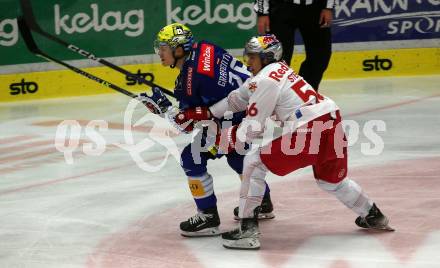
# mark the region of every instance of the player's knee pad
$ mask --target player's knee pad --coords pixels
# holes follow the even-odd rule
[[[331,183],[323,180],[317,179],[316,178],[316,182],[321,189],[331,193],[333,192],[337,192],[340,189],[346,186],[347,180],[345,179],[337,183]]]
[[[324,190],[334,195],[339,200],[343,203],[348,207],[354,210],[359,213],[363,213],[368,210],[371,206],[372,202],[357,183],[350,179],[347,178],[337,183],[331,183],[321,180],[317,179],[316,181],[319,187]]]
[[[213,184],[213,179],[211,175],[207,173],[206,173],[201,176],[194,177],[188,177],[188,182],[190,190],[194,198],[197,199],[205,198],[213,194],[214,193]]]
[[[207,158],[205,154],[200,154],[196,152],[194,152],[195,156],[194,156],[191,148],[192,148],[191,144],[188,144],[183,150],[181,154],[181,156],[180,163],[185,173],[188,177],[197,176],[201,176],[207,172]]]
[[[340,197],[346,197],[350,199],[355,199],[361,194],[362,190],[360,186],[355,182],[347,178],[337,183],[333,183],[327,182],[323,180],[317,179],[316,181],[319,187],[324,190],[335,195],[339,198]]]

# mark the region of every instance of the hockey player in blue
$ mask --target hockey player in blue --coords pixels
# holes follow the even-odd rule
[[[179,105],[178,112],[173,115],[171,120],[184,132],[192,132],[195,122],[188,119],[207,120],[212,119],[209,110],[206,108],[224,98],[232,91],[240,86],[250,75],[245,66],[223,49],[206,41],[194,42],[193,36],[189,28],[179,23],[173,23],[162,28],[158,34],[155,43],[155,51],[160,57],[162,65],[179,68],[180,72],[176,80],[174,93]],[[181,154],[181,165],[188,179],[189,187],[198,209],[198,213],[180,224],[181,234],[185,236],[212,236],[220,234],[219,227],[220,221],[217,209],[217,202],[213,187],[213,179],[207,170],[207,160],[216,159],[223,156],[215,152],[204,150],[197,150],[198,146],[193,146],[194,142],[185,147]],[[225,155],[229,166],[241,177],[244,156],[234,151]],[[273,218],[273,209],[268,186],[262,204],[261,218]],[[170,102],[164,95],[153,89],[155,104],[162,111],[169,110]],[[231,123],[238,125],[246,114],[234,114]],[[238,220],[238,206],[233,212]],[[202,135],[201,144],[205,142],[206,136]]]

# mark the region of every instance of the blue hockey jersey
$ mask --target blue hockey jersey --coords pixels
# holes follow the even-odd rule
[[[176,84],[174,93],[179,105],[179,110],[200,106],[209,106],[217,102],[226,97],[232,91],[238,88],[251,74],[243,64],[222,48],[206,41],[201,41],[194,44],[190,55],[184,64],[179,75],[176,80]]]

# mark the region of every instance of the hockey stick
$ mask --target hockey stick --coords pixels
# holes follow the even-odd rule
[[[70,44],[59,38],[50,34],[42,29],[41,28],[36,21],[35,17],[32,10],[32,7],[29,0],[20,0],[21,8],[23,12],[24,20],[26,21],[25,25],[27,25],[30,29],[55,42],[80,55],[89,59],[100,63],[101,64],[119,72],[131,78],[135,79],[139,82],[147,85],[153,88],[154,87],[160,89],[164,93],[174,98],[174,93],[171,91],[156,84],[151,81],[149,81],[138,75],[132,73],[127,70],[116,65],[104,59],[98,58],[93,54],[74,45]]]
[[[37,46],[28,27],[27,26],[25,21],[23,17],[18,17],[17,20],[20,32],[27,47],[31,52],[49,61],[54,62],[63,66],[77,73],[102,85],[110,88],[128,96],[133,98],[137,98],[137,95],[111,83],[105,80],[95,76],[89,73],[71,65],[60,60],[54,58],[40,50]]]

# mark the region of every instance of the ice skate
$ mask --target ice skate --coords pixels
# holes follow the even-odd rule
[[[373,229],[389,231],[393,231],[395,230],[388,225],[389,221],[387,217],[379,210],[375,204],[374,203],[368,214],[365,218],[360,216],[355,220],[356,225],[357,225],[362,228],[369,229]]]
[[[259,249],[260,247],[258,223],[257,219],[252,218],[250,219],[244,219],[240,220],[240,227],[228,232],[222,234],[223,244],[224,247],[230,249]]]
[[[218,227],[220,225],[220,221],[218,213],[216,208],[214,209],[209,209],[202,212],[199,212],[195,215],[189,218],[187,221],[181,222],[180,227],[181,231],[181,235],[187,237],[197,237],[216,236],[221,234]]]
[[[258,214],[262,207],[257,207],[254,211],[254,218],[248,218],[240,219],[240,224],[238,228],[222,234],[223,246],[229,249],[250,249],[254,250],[260,248],[259,234],[260,234],[258,226]]]

